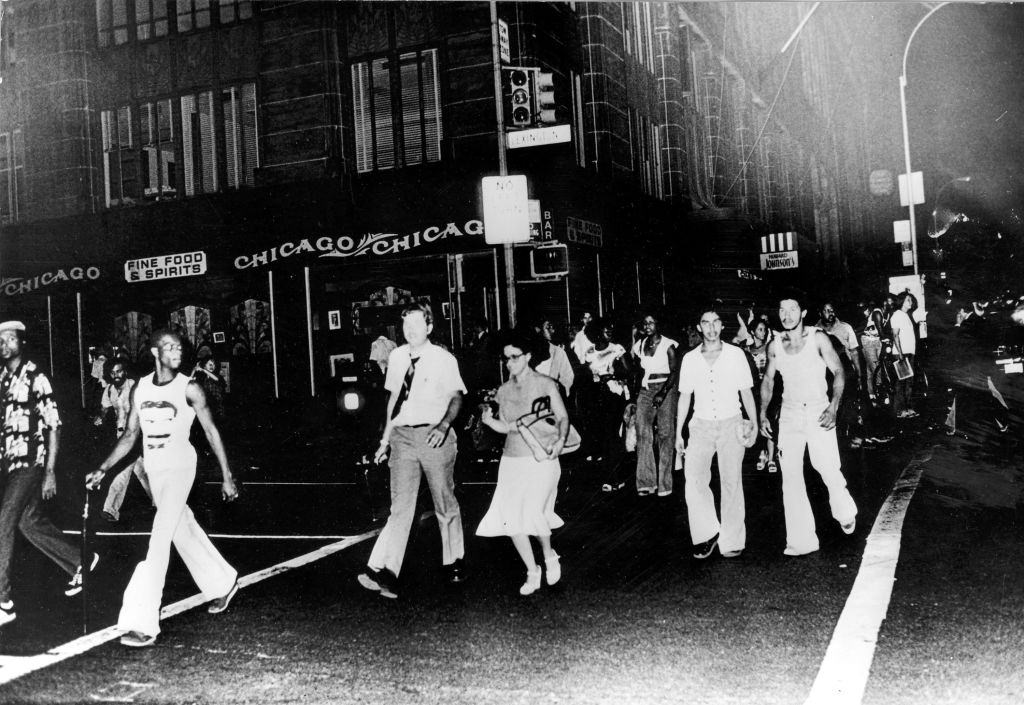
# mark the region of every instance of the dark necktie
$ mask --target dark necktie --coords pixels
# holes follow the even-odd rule
[[[410,365],[405,375],[404,380],[391,415],[392,420],[397,417],[404,403],[408,398],[415,372],[415,368],[419,358],[410,358]]]

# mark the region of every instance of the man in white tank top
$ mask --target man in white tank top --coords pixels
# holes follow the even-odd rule
[[[106,472],[130,451],[141,433],[145,469],[156,510],[146,558],[138,564],[126,589],[117,627],[125,632],[120,641],[124,646],[143,647],[153,644],[159,631],[159,613],[172,542],[204,596],[211,601],[208,613],[224,612],[237,590],[237,571],[226,562],[197,523],[186,502],[196,475],[196,453],[188,438],[193,421],[198,418],[222,471],[222,495],[225,501],[233,501],[238,495],[220,435],[215,425],[201,387],[178,371],[182,361],[182,343],[178,333],[164,329],[153,334],[150,348],[155,360],[155,372],[141,379],[134,389],[127,426],[111,453],[98,469],[87,476],[86,485],[91,489],[97,488]]]
[[[845,384],[843,366],[826,334],[819,330],[804,327],[805,309],[798,294],[786,294],[780,301],[778,310],[783,332],[768,347],[766,368],[761,387],[761,406],[760,421],[763,435],[773,434],[767,411],[773,395],[775,372],[781,373],[784,385],[777,443],[781,463],[787,543],[784,553],[791,557],[818,551],[819,545],[813,514],[804,483],[804,448],[808,450],[812,465],[827,486],[832,514],[847,535],[855,530],[857,508],[847,489],[841,466],[836,433],[836,415]],[[826,368],[834,375],[832,400],[828,398]]]

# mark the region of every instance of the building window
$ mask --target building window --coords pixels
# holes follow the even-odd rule
[[[211,13],[210,8],[210,0],[177,0],[177,26],[178,32],[187,32],[192,30],[205,28],[210,26]]]
[[[354,64],[352,70],[356,154],[358,171],[365,172],[440,161],[442,128],[436,49],[422,51],[402,53],[395,58],[379,58]]]
[[[177,197],[174,123],[172,117],[172,103],[169,98],[155,102],[143,104],[140,111],[141,117],[140,139],[142,144],[143,193],[146,198],[155,199],[172,198]]]
[[[219,0],[219,20],[221,24],[227,24],[232,23],[238,20],[244,20],[252,17],[252,4],[251,0]]]
[[[221,90],[221,98],[225,143],[227,186],[231,188],[250,187],[254,185],[254,170],[258,165],[255,86],[253,82],[236,87]]]
[[[138,40],[147,40],[152,38],[166,36],[168,32],[167,0],[135,0],[135,10],[136,36]]]
[[[99,47],[124,44],[128,41],[128,25],[127,0],[96,0],[96,9],[98,36]]]
[[[193,95],[186,95],[181,98],[184,182],[186,195],[190,196],[199,193],[211,193],[217,190],[216,152],[214,135],[213,96],[212,92],[208,91]]]
[[[104,179],[106,204],[110,206],[130,203],[137,194],[137,162],[132,149],[133,144],[131,124],[131,110],[129,106],[122,106],[114,110],[105,110],[101,112]]]

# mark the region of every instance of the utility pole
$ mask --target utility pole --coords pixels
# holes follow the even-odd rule
[[[492,38],[492,59],[498,151],[499,176],[507,176],[508,172],[502,88],[499,30],[497,4],[496,0],[491,0],[490,5],[491,32]],[[509,327],[515,326],[517,317],[514,259],[514,247],[510,242],[503,245],[505,268],[507,316]]]

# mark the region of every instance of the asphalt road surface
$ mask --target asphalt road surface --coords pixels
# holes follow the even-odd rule
[[[88,636],[83,637],[83,598],[63,597],[63,576],[27,545],[18,550],[15,579],[18,619],[0,630],[0,703],[101,702],[174,703],[271,702],[358,703],[1024,703],[1022,525],[1020,429],[1011,379],[998,378],[1010,398],[1009,432],[1001,433],[988,416],[990,398],[982,385],[934,388],[919,419],[904,422],[892,443],[843,452],[844,472],[860,510],[857,531],[846,537],[830,517],[824,487],[808,474],[822,547],[815,555],[785,558],[780,475],[744,468],[749,544],[740,559],[692,559],[680,476],[675,494],[665,499],[599,491],[600,479],[578,458],[557,509],[567,524],[553,536],[565,570],[562,583],[525,598],[517,594],[524,575],[509,541],[472,536],[493,490],[494,466],[478,462],[459,471],[470,580],[455,589],[442,581],[438,531],[425,496],[401,578],[399,600],[386,600],[359,587],[354,577],[365,563],[388,502],[379,477],[366,484],[361,468],[329,462],[327,447],[311,441],[307,458],[277,459],[249,472],[240,502],[224,506],[213,474],[205,471],[191,501],[198,518],[243,577],[243,588],[225,614],[208,615],[180,561],[173,559],[163,603],[172,607],[155,647],[137,650],[120,647],[111,629],[132,567],[143,554],[152,510],[135,484],[120,523],[93,522],[101,562],[88,587]],[[955,435],[943,423],[954,391],[962,410]],[[62,521],[70,532],[79,524],[67,507]]]

